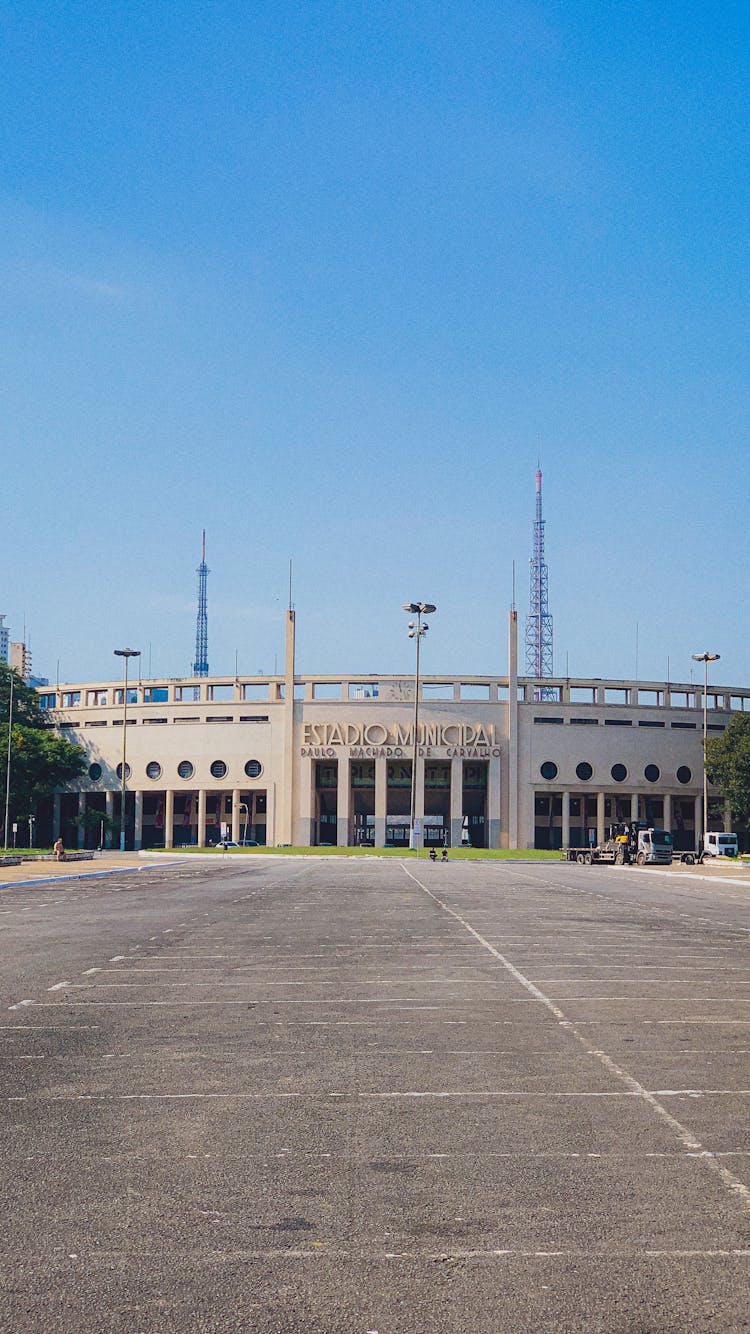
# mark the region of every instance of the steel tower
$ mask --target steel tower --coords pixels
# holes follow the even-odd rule
[[[195,660],[193,666],[193,675],[199,677],[205,677],[209,675],[208,655],[207,583],[207,577],[209,572],[205,559],[205,530],[202,530],[202,557],[201,562],[196,572],[198,576],[197,592],[198,598]]]
[[[533,552],[530,562],[530,601],[525,630],[525,656],[526,674],[536,678],[551,677],[553,673],[553,631],[552,618],[548,606],[548,571],[544,556],[544,523],[542,507],[542,473],[539,467],[536,472],[536,497],[535,520],[533,530]],[[552,697],[552,689],[541,687],[534,693],[538,700]]]

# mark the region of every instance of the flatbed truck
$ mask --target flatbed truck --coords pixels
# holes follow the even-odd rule
[[[644,822],[612,824],[607,830],[603,842],[587,847],[569,847],[561,849],[562,860],[584,864],[651,865],[655,864],[670,865],[673,858],[672,834],[667,831],[648,825]]]

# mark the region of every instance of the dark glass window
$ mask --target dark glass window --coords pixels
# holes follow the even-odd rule
[[[557,777],[558,771],[557,765],[553,762],[548,760],[542,763],[540,767],[540,772],[543,778],[547,780],[553,780]]]
[[[246,762],[244,769],[247,776],[254,779],[260,776],[262,772],[262,766],[260,762],[254,759],[253,759]]]
[[[658,781],[660,777],[660,769],[654,764],[650,764],[645,767],[644,773],[646,780],[653,783]]]
[[[212,776],[218,779],[225,777],[227,770],[227,764],[222,760],[216,760],[211,763],[210,770]]]
[[[194,765],[188,760],[183,760],[178,765],[177,771],[180,778],[184,779],[188,779],[192,777],[194,773]]]
[[[625,781],[627,777],[627,769],[622,763],[615,763],[611,769],[611,775],[614,781],[619,782]]]
[[[593,769],[591,763],[583,761],[579,763],[576,768],[576,773],[580,781],[586,781],[590,780],[593,774]]]
[[[102,767],[98,762],[94,762],[89,767],[89,776],[93,781],[98,782],[102,776]]]
[[[123,773],[123,767],[121,761],[117,766],[116,771],[118,780],[122,781]],[[131,766],[126,763],[125,768],[125,780],[128,781],[131,775]]]
[[[691,770],[688,766],[683,765],[678,768],[676,772],[676,777],[681,784],[689,784],[693,776]]]
[[[161,777],[162,771],[161,765],[156,761],[150,761],[146,767],[146,773],[150,780],[157,780]]]

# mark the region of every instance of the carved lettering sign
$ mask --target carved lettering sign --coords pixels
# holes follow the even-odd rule
[[[312,758],[334,758],[340,748],[346,748],[352,759],[395,758],[411,755],[414,745],[414,723],[349,722],[327,723],[303,723],[300,755]],[[418,755],[429,758],[463,758],[470,759],[499,757],[501,752],[494,724],[454,722],[444,723],[427,721],[419,723],[417,738]]]

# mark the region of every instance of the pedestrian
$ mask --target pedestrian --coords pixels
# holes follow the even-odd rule
[[[65,853],[63,841],[61,837],[58,837],[53,846],[54,857],[55,861],[65,861]]]
[[[441,856],[441,862],[447,862],[448,858],[448,850],[447,846],[443,846]]]

